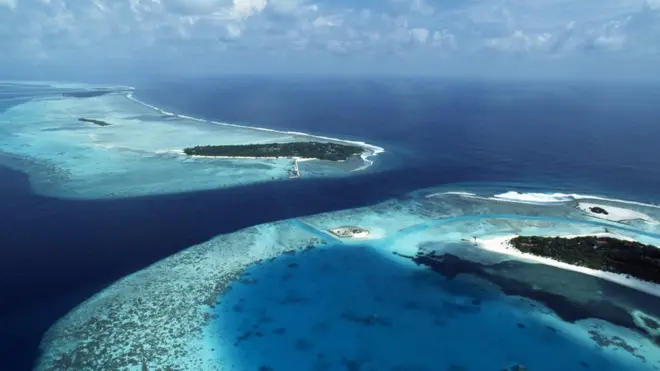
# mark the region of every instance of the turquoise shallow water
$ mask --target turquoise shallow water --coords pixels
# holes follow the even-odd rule
[[[123,279],[76,308],[50,330],[41,347],[46,352],[39,369],[64,369],[66,357],[76,357],[87,367],[119,367],[126,362],[142,362],[139,353],[148,354],[147,366],[207,370],[443,370],[653,370],[660,365],[660,353],[653,330],[639,324],[637,313],[660,319],[660,299],[633,288],[572,271],[521,261],[480,248],[466,241],[504,235],[561,235],[611,233],[660,246],[660,225],[635,220],[624,223],[599,220],[578,210],[576,199],[559,201],[527,202],[502,201],[492,196],[432,189],[365,207],[307,216],[261,225],[214,238]],[[369,229],[372,240],[336,239],[327,230],[343,225],[356,225]],[[610,200],[586,199],[645,212],[651,218],[660,218],[660,207]],[[411,257],[434,250],[442,263],[432,269],[415,264]],[[127,358],[107,357],[109,350]],[[166,349],[182,349],[174,355]],[[103,356],[85,356],[102,352]]]
[[[82,199],[120,198],[181,193],[226,188],[263,182],[288,180],[295,161],[285,158],[253,159],[210,158],[190,157],[181,153],[184,148],[203,145],[241,144],[304,141],[312,140],[342,142],[340,138],[318,137],[302,133],[250,127],[223,122],[206,120],[168,112],[137,99],[132,87],[91,85],[50,85],[6,84],[0,83],[0,112],[0,163],[28,173],[32,181],[32,187],[37,193],[51,197]],[[358,142],[366,149],[363,158],[358,157],[339,163],[324,161],[301,162],[298,166],[304,178],[348,175],[351,171],[368,169],[373,162],[367,158],[382,148]],[[81,122],[80,118],[101,120],[109,124],[103,127]],[[106,90],[104,95],[72,96],[63,94],[81,94]],[[7,158],[20,158],[24,162],[11,161]]]
[[[592,329],[607,328],[607,324],[596,321],[584,321],[578,324],[567,324],[537,303],[513,296],[508,296],[466,280],[450,280],[428,271],[418,270],[383,257],[377,247],[365,245],[325,247],[295,255],[285,255],[272,262],[249,268],[223,297],[214,311],[219,318],[213,322],[218,359],[228,369],[245,370],[510,370],[512,366],[523,365],[529,370],[549,371],[562,370],[651,370],[658,367],[657,359],[646,363],[619,348],[615,351],[597,345],[579,330],[583,327]]]
[[[629,95],[599,87],[578,91],[555,86],[457,85],[424,80],[371,84],[287,85],[254,84],[220,96],[200,82],[176,89],[136,90],[135,97],[158,105],[163,98],[178,115],[131,100],[126,87],[108,86],[117,93],[83,99],[65,99],[58,92],[88,89],[89,85],[44,84],[19,88],[0,97],[0,162],[30,177],[2,176],[0,187],[0,246],[4,246],[0,267],[0,295],[19,298],[0,309],[0,346],[25,370],[38,356],[37,369],[51,370],[180,369],[195,370],[440,370],[555,369],[648,370],[658,366],[658,352],[648,331],[635,322],[638,310],[658,318],[659,300],[644,293],[583,274],[522,262],[476,248],[463,240],[514,234],[594,234],[609,230],[624,237],[658,245],[659,225],[638,220],[615,223],[584,214],[576,208],[584,201],[633,209],[659,221],[658,205],[625,202],[614,198],[656,203],[660,172],[654,161],[658,157],[657,94],[642,89]],[[302,163],[303,180],[285,178],[290,162],[240,162],[182,158],[171,150],[202,141],[262,141],[309,138],[301,133],[374,142],[387,149],[366,172],[351,172],[365,161],[337,164]],[[333,238],[326,230],[344,225],[357,225],[371,230],[371,240],[350,241]],[[415,265],[408,257],[429,249],[443,255],[442,265],[432,269]],[[76,121],[81,115],[113,122],[111,127],[86,126]],[[200,121],[194,117],[266,127],[258,129]],[[273,102],[266,108],[249,102]]]
[[[660,300],[596,278],[542,265],[504,262],[500,255],[477,249],[464,241],[476,237],[513,234],[577,234],[610,231],[660,241],[657,226],[648,226],[649,231],[617,223],[585,219],[565,208],[566,216],[503,214],[462,215],[435,219],[399,229],[378,240],[340,244],[334,238],[326,239],[329,245],[281,257],[252,266],[234,282],[212,310],[215,318],[207,332],[219,363],[230,369],[243,370],[520,370],[654,370],[660,366],[660,351],[644,331],[636,327],[630,313],[639,309],[648,315],[659,316]],[[426,211],[427,217],[443,201],[448,208],[463,196],[445,195],[446,200],[421,199],[413,210],[407,202],[372,215],[374,210],[334,216],[304,218],[308,223],[293,219],[292,223],[323,239],[325,228],[350,217],[350,223],[371,228],[379,223],[379,218],[406,224],[397,214],[396,209]],[[413,254],[419,249],[452,255],[452,261],[444,272],[434,272],[416,266],[392,254],[398,252]],[[518,204],[529,211],[539,209],[538,205]],[[552,205],[549,210],[563,208]]]

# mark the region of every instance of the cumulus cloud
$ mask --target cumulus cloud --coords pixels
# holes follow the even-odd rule
[[[89,1],[67,0],[0,0],[0,67],[10,64],[21,65],[22,61],[65,64],[72,60],[98,63],[115,58],[134,60],[136,65],[144,58],[161,59],[175,66],[183,61],[196,62],[191,56],[199,54],[210,60],[232,61],[237,68],[243,66],[238,57],[264,62],[272,55],[297,56],[297,60],[338,56],[360,60],[379,60],[405,54],[406,61],[423,60],[433,61],[437,57],[451,56],[458,61],[477,63],[485,55],[533,59],[544,58],[569,60],[589,56],[605,61],[613,56],[648,62],[660,56],[660,0],[588,0],[580,1],[554,0],[392,0],[355,3],[324,0],[99,0]]]
[[[232,12],[235,18],[244,19],[256,13],[258,13],[264,10],[267,4],[267,0],[233,0],[233,5]]]
[[[191,15],[203,15],[217,10],[227,3],[226,1],[220,0],[162,0],[163,7],[169,11],[176,13]]]
[[[414,28],[410,30],[410,31],[413,41],[419,44],[426,44],[427,41],[429,37],[429,32],[427,29],[423,28]]]
[[[511,34],[504,37],[492,38],[486,42],[486,46],[502,51],[519,53],[540,52],[547,50],[551,39],[552,35],[548,33],[534,34],[530,34],[526,33],[521,30],[514,30]]]
[[[276,12],[286,14],[296,13],[296,12],[309,6],[304,0],[270,0],[269,6]],[[311,7],[314,8],[314,6]]]
[[[5,6],[11,9],[15,8],[17,4],[17,0],[0,0],[0,6]]]
[[[446,30],[437,30],[433,33],[432,40],[432,44],[437,47],[442,47],[455,50],[457,46],[455,39],[455,35]]]
[[[342,22],[342,20],[339,16],[335,15],[329,15],[327,16],[320,16],[316,17],[312,23],[314,27],[318,28],[325,27],[336,27],[341,26]]]

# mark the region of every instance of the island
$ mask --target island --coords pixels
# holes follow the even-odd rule
[[[369,230],[360,227],[352,226],[344,226],[332,229],[328,231],[338,237],[343,238],[367,238],[370,234]]]
[[[294,158],[294,157],[334,161],[342,161],[354,156],[362,154],[364,150],[361,146],[350,145],[328,142],[293,142],[287,143],[248,144],[244,145],[211,145],[186,148],[182,151],[187,155],[194,156],[229,157],[234,157],[277,158],[281,157]]]
[[[510,245],[520,252],[553,259],[567,264],[634,277],[647,282],[660,283],[660,248],[633,241],[601,236],[584,236],[571,238],[526,236],[518,236],[509,241]]]
[[[83,98],[88,98],[102,96],[110,93],[113,91],[100,90],[98,91],[88,91],[68,92],[62,93],[63,98],[64,97]]]
[[[609,215],[609,213],[604,209],[602,207],[594,206],[595,207],[590,207],[589,210],[594,213],[599,214]]]
[[[108,123],[100,120],[90,119],[82,118],[77,119],[82,122],[91,123],[100,126],[110,126],[112,125]]]
[[[636,221],[642,221],[648,224],[658,224],[658,221],[649,215],[638,211],[621,207],[617,207],[609,205],[598,204],[583,202],[579,202],[576,207],[584,213],[592,217],[622,223],[628,223]]]

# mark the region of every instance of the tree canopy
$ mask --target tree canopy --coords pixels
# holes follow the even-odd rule
[[[212,145],[191,147],[184,149],[184,153],[188,155],[219,156],[254,157],[291,157],[314,158],[322,160],[337,161],[345,160],[352,156],[358,155],[363,152],[363,147],[327,142],[293,142],[291,143],[278,143],[235,145]]]
[[[598,270],[629,275],[645,281],[660,283],[660,248],[650,245],[608,237],[601,237],[593,236],[570,238],[526,236],[520,236],[511,240],[511,244],[517,249],[523,252],[539,256],[547,257],[570,264]]]

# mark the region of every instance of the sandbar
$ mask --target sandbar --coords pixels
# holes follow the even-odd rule
[[[317,160],[319,159],[314,158],[307,158],[292,156],[289,157],[285,156],[231,156],[219,156],[197,155],[190,155],[186,154],[183,150],[176,149],[174,150],[168,150],[164,152],[174,153],[175,154],[193,158],[199,158],[222,159],[248,159],[252,160],[269,159],[288,159],[295,160],[299,162]]]
[[[658,221],[657,221],[648,215],[641,212],[630,209],[600,204],[580,202],[577,206],[581,211],[593,217],[611,221],[619,222],[641,220],[650,224],[658,224]]]

